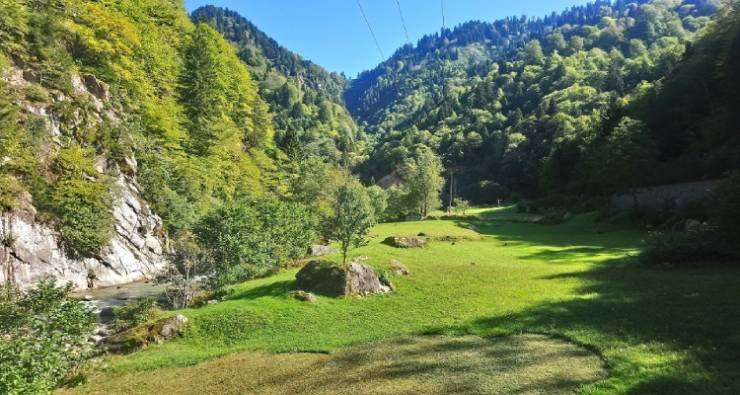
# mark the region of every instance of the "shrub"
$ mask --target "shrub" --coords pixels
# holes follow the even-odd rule
[[[466,200],[459,198],[455,198],[454,201],[454,208],[455,212],[459,215],[465,216],[468,209],[470,209],[470,202]]]
[[[111,212],[107,186],[93,181],[79,179],[60,181],[54,187],[52,194],[52,201],[53,209],[59,218],[59,223],[58,227],[62,242],[69,248],[71,253],[87,257],[93,255],[109,242],[112,234],[114,220]]]
[[[124,329],[136,326],[144,323],[155,318],[159,310],[157,307],[156,302],[152,299],[145,299],[114,309],[114,315],[116,319],[116,324],[120,329]]]
[[[187,307],[196,304],[200,296],[204,294],[202,283],[197,276],[207,273],[209,268],[207,258],[207,254],[196,241],[190,232],[182,232],[172,241],[174,253],[170,254],[169,259],[170,266],[168,271],[164,278],[168,285],[164,295],[168,307],[178,309]]]
[[[108,179],[96,171],[93,164],[94,151],[73,144],[60,150],[51,167],[59,178],[51,184],[39,183],[34,194],[34,203],[43,210],[54,215],[61,240],[70,255],[86,257],[94,256],[99,250],[109,242],[113,231],[114,218],[111,210],[112,200]]]
[[[225,205],[215,210],[202,219],[195,227],[194,232],[199,243],[209,255],[215,272],[216,286],[245,280],[270,271],[289,261],[304,256],[309,245],[317,238],[316,227],[308,210],[302,204],[263,199],[264,200],[245,200]]]
[[[740,245],[740,173],[739,173],[720,183],[710,198],[710,205],[709,209],[712,222],[718,226],[719,230],[723,236],[736,245]]]
[[[93,316],[81,303],[68,297],[71,285],[57,287],[54,279],[44,279],[35,288],[27,291],[20,291],[10,286],[0,287],[0,394],[27,394],[48,393],[65,379],[77,371],[92,352],[91,344],[86,339],[92,327]]]
[[[740,258],[737,252],[730,243],[726,242],[718,233],[709,231],[700,232],[654,232],[649,234],[645,247],[640,257],[643,262],[651,264],[686,264],[708,262],[726,262]]]

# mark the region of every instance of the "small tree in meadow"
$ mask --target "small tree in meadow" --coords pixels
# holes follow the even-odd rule
[[[459,214],[464,216],[465,215],[467,210],[470,209],[470,202],[466,200],[459,198],[455,198],[454,200],[454,204],[455,212]]]
[[[414,158],[409,159],[405,164],[401,170],[408,193],[408,198],[416,204],[420,216],[424,218],[433,210],[440,206],[440,194],[444,183],[444,179],[442,175],[443,169],[442,163],[439,157],[430,149],[426,147],[420,147],[415,154]]]
[[[357,182],[349,182],[338,188],[335,198],[333,214],[325,219],[323,226],[325,236],[340,243],[343,259],[342,263],[346,264],[348,250],[351,245],[357,247],[363,244],[370,229],[375,223],[374,210],[364,188]]]

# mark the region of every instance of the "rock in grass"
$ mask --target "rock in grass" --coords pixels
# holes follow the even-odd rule
[[[337,251],[336,249],[329,246],[323,245],[313,245],[309,247],[309,251],[308,252],[310,256],[314,257],[318,257],[336,253]]]
[[[375,271],[371,266],[355,261],[344,267],[331,262],[323,261],[311,261],[302,268],[296,275],[296,289],[333,297],[355,295],[366,295],[390,292],[390,287],[383,285],[380,281]]]
[[[301,291],[303,290],[297,290],[299,291],[295,291],[291,292],[291,296],[296,299],[302,301],[311,303],[315,303],[317,300],[315,295],[309,292]]]
[[[122,332],[104,338],[100,343],[102,347],[111,352],[123,353],[137,350],[151,343],[159,343],[174,338],[182,332],[188,321],[186,317],[182,315],[170,317],[147,323],[130,328]]]
[[[158,321],[157,323],[162,325],[159,334],[163,340],[168,340],[180,334],[189,320],[186,317],[178,314],[178,315]]]
[[[390,271],[396,275],[402,276],[406,276],[410,274],[410,272],[400,261],[396,260],[391,260],[390,269]]]
[[[385,239],[383,243],[397,248],[418,248],[426,246],[427,242],[426,238],[422,237],[396,237],[392,236]]]
[[[347,283],[348,289],[347,291],[349,295],[362,295],[362,296],[379,293],[386,293],[392,290],[390,284],[386,285],[382,283],[375,271],[371,266],[356,261],[349,264],[347,275],[348,276]]]
[[[342,268],[333,262],[321,261],[311,261],[302,268],[296,275],[296,288],[300,290],[309,291],[328,296],[341,296],[346,294],[346,274]]]

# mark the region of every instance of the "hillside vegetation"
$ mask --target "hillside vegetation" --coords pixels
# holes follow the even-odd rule
[[[297,392],[470,393],[740,393],[737,284],[740,279],[740,141],[740,0],[599,0],[542,18],[512,17],[492,22],[469,22],[425,37],[350,81],[287,50],[238,13],[208,5],[188,15],[182,0],[0,0],[0,279],[0,393],[293,393]],[[104,311],[109,322],[96,329],[88,305],[70,296],[71,289],[156,279],[162,297]],[[694,202],[666,196],[663,208],[639,208],[636,187],[706,179]],[[609,203],[616,194],[633,197],[634,209],[618,211]],[[56,275],[72,282],[64,286],[47,277]]]
[[[236,46],[238,56],[246,63],[259,87],[260,93],[273,111],[278,144],[292,157],[301,156],[317,156],[334,163],[346,161],[349,166],[363,159],[362,155],[367,147],[363,133],[345,107],[342,98],[343,93],[349,82],[343,75],[329,72],[317,65],[284,48],[241,15],[229,10],[212,6],[205,6],[193,11],[191,16],[194,21],[209,23]]]
[[[706,108],[710,105],[722,105],[735,99],[720,99],[736,78],[728,76],[737,40],[734,28],[737,13],[722,16],[712,25],[709,17],[720,7],[718,2],[697,0],[663,0],[655,1],[598,1],[540,19],[510,18],[493,22],[469,22],[420,39],[416,46],[407,45],[376,68],[359,75],[345,94],[349,110],[381,139],[361,173],[368,179],[382,177],[398,168],[419,143],[433,148],[444,160],[448,172],[458,173],[457,189],[469,200],[490,202],[513,193],[519,196],[539,197],[555,193],[597,196],[637,186],[716,176],[729,168],[735,145],[707,158],[717,144],[707,142],[726,137],[733,122]],[[685,88],[689,74],[696,86],[704,86],[700,97],[674,102],[677,92],[694,92]],[[711,87],[725,78],[728,82],[717,94]]]
[[[114,189],[109,179],[120,172],[135,176],[156,212],[164,217],[170,232],[188,227],[192,220],[220,201],[228,201],[239,196],[255,196],[280,187],[274,179],[274,129],[267,105],[261,98],[247,68],[236,55],[235,50],[212,27],[190,23],[180,1],[32,1],[11,0],[0,2],[0,34],[3,44],[0,63],[3,73],[21,73],[25,82],[19,85],[4,84],[2,98],[3,142],[0,146],[0,184],[10,186],[2,189],[4,210],[16,207],[21,191],[31,193],[33,206],[57,224],[72,250],[84,255],[93,254],[106,243],[112,224],[109,214]],[[100,103],[92,103],[72,84],[83,79],[100,88]]]

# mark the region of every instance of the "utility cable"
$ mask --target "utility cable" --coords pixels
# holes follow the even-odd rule
[[[377,38],[365,13],[360,1],[361,0],[357,0],[356,2],[364,20],[366,23],[371,35],[380,54],[382,59],[385,59],[385,57],[382,50],[380,46]]]
[[[400,17],[403,29],[405,34],[406,42],[409,43],[411,42],[405,21],[405,20],[399,0],[395,0]]]
[[[444,29],[446,25],[445,20],[444,2],[444,0],[440,0],[441,9],[442,19],[442,28]]]

